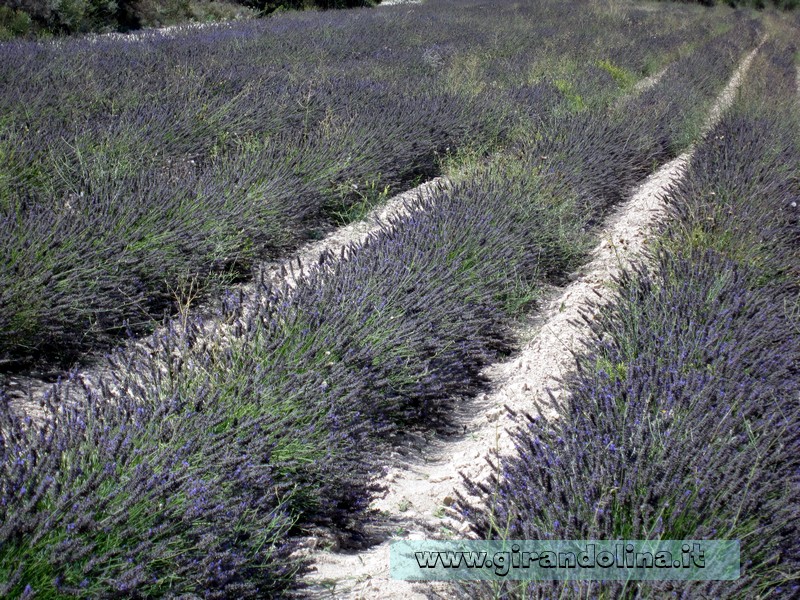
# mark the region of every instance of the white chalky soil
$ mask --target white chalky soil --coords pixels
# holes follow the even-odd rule
[[[437,177],[412,189],[397,195],[369,212],[364,219],[336,229],[320,240],[303,244],[287,258],[263,263],[257,268],[266,280],[277,285],[287,284],[293,288],[317,262],[323,253],[330,252],[337,258],[344,247],[366,241],[370,234],[377,232],[391,219],[409,214],[417,209],[421,200],[431,197],[437,190],[446,188],[450,183],[445,177]],[[4,382],[12,408],[37,420],[43,418],[45,413],[39,406],[40,401],[51,390],[52,384],[33,377],[12,375]],[[210,315],[211,306],[191,307],[191,316],[198,313],[207,315],[202,324],[202,336],[210,343],[224,346],[229,340],[229,329],[221,320]],[[98,378],[109,374],[102,357],[104,353],[98,353],[85,359],[89,365],[80,370],[75,378],[92,389],[99,389]],[[257,284],[253,281],[229,288],[231,293],[241,293],[244,317],[251,315],[258,309]],[[145,345],[150,336],[128,342],[121,347],[128,348]],[[166,327],[158,327],[152,335],[156,337],[166,334]],[[74,390],[77,402],[81,402],[84,396],[79,388]],[[173,318],[175,323],[181,323],[181,316]],[[114,392],[115,386],[110,382],[109,388]]]
[[[574,367],[573,351],[579,350],[588,328],[580,316],[593,314],[586,301],[608,302],[610,282],[644,247],[656,218],[665,211],[661,197],[682,174],[691,157],[691,150],[660,168],[609,218],[591,261],[575,274],[573,283],[553,293],[550,302],[534,320],[534,325],[519,335],[529,341],[512,360],[490,366],[484,371],[491,383],[491,391],[463,404],[453,419],[466,433],[446,438],[430,433],[410,436],[401,449],[409,452],[387,457],[388,471],[382,482],[388,486],[388,493],[372,504],[383,515],[380,522],[371,525],[374,534],[385,541],[365,551],[349,553],[319,550],[326,543],[321,537],[308,539],[302,552],[311,554],[314,570],[304,580],[311,586],[304,594],[372,599],[423,598],[438,594],[448,597],[448,588],[440,583],[417,584],[389,579],[389,544],[391,540],[466,538],[469,525],[460,521],[450,509],[457,489],[463,492],[459,472],[479,481],[491,474],[486,458],[493,450],[505,455],[513,450],[507,432],[504,404],[517,411],[533,411],[538,407],[546,417],[556,416],[549,403],[548,390],[557,397],[561,394],[557,379]],[[334,231],[322,240],[304,245],[291,258],[262,266],[266,279],[296,285],[304,269],[314,264],[324,250],[336,254],[346,245],[363,241],[388,219],[415,210],[416,198],[430,196],[437,188],[449,185],[445,178],[438,178],[397,196],[371,213],[366,219]],[[38,402],[51,385],[31,378],[11,378],[8,386],[16,408],[36,418],[39,414]],[[712,126],[730,103],[741,78],[755,54],[755,49],[741,64],[709,115],[707,127]],[[225,326],[210,317],[202,324],[207,338],[225,344],[227,333]],[[77,377],[92,389],[108,367],[101,366],[84,368]],[[239,287],[251,311],[255,308],[255,285],[246,284]],[[663,71],[637,85],[642,90],[657,81]],[[288,265],[299,266],[283,274]]]
[[[403,458],[386,459],[391,466],[382,481],[388,488],[388,494],[372,503],[375,509],[383,512],[380,522],[372,524],[376,535],[383,535],[384,541],[364,551],[351,553],[309,549],[315,570],[304,579],[311,587],[303,594],[324,597],[378,599],[450,597],[446,584],[436,582],[418,583],[389,579],[389,547],[392,540],[461,539],[469,537],[469,524],[462,522],[450,509],[458,490],[465,495],[459,472],[478,482],[492,474],[486,458],[494,451],[508,455],[514,450],[508,435],[504,404],[516,411],[534,412],[538,408],[546,418],[556,417],[547,390],[557,397],[563,393],[557,380],[575,367],[573,352],[581,350],[581,342],[589,335],[589,326],[581,317],[593,318],[600,305],[610,301],[612,279],[643,251],[658,218],[665,213],[664,195],[683,175],[693,153],[691,149],[655,171],[608,220],[590,262],[574,274],[574,281],[556,293],[537,321],[522,337],[530,340],[512,360],[485,369],[492,391],[467,403],[455,417],[456,422],[464,426],[466,434],[445,439],[430,434],[429,439],[410,443],[414,448]],[[707,119],[706,130],[714,125],[731,102],[742,77],[755,55],[757,48],[745,58],[716,102]]]

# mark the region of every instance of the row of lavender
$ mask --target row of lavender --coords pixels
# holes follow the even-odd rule
[[[77,39],[50,43],[14,42],[0,45],[0,363],[14,369],[43,354],[69,364],[77,355],[128,331],[146,331],[164,311],[200,290],[208,291],[247,274],[254,260],[281,254],[325,225],[356,217],[369,204],[440,170],[440,157],[466,147],[485,149],[507,140],[523,112],[525,120],[596,97],[594,88],[614,79],[623,86],[674,57],[675,51],[711,35],[711,19],[689,8],[650,12],[634,8],[610,15],[587,6],[550,2],[508,2],[494,3],[490,12],[480,3],[429,2],[423,7],[285,15],[258,22],[147,36],[140,39]]]
[[[427,201],[336,261],[326,256],[297,289],[262,286],[258,311],[242,311],[237,297],[230,297],[219,336],[197,322],[150,339],[147,347],[114,356],[110,376],[82,392],[78,376],[60,384],[43,410],[49,415],[41,426],[17,417],[1,404],[0,577],[5,595],[112,597],[120,593],[148,596],[195,593],[208,597],[261,597],[282,592],[303,565],[291,556],[290,535],[316,524],[346,528],[367,509],[391,434],[415,422],[447,418],[448,398],[474,392],[480,385],[479,369],[515,346],[510,327],[514,313],[542,278],[556,278],[577,260],[573,250],[587,227],[633,183],[679,148],[683,124],[705,111],[745,48],[756,40],[755,24],[743,20],[733,31],[672,66],[653,94],[643,94],[613,108],[562,114],[535,140],[511,148],[506,159],[521,167],[516,178],[494,165]]]
[[[569,395],[555,420],[520,415],[516,432],[517,456],[500,461],[497,480],[470,489],[485,500],[478,506],[462,498],[461,507],[481,537],[506,539],[740,539],[742,578],[731,582],[540,582],[467,589],[470,597],[530,598],[575,597],[609,598],[698,597],[735,598],[798,597],[800,502],[800,344],[797,298],[800,269],[800,125],[794,64],[798,35],[796,30],[766,44],[753,64],[742,95],[697,149],[685,180],[667,196],[670,214],[648,260],[623,276],[615,300],[592,326],[594,338],[568,383]]]

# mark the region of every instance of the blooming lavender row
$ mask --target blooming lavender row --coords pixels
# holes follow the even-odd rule
[[[674,103],[690,116],[699,108],[685,103],[689,72],[703,94],[711,96],[755,33],[747,23],[681,62],[659,88],[670,101],[656,104],[647,120],[633,119],[629,108],[562,113],[549,135],[512,150],[521,167],[515,177],[496,164],[437,194],[360,245],[349,247],[338,260],[326,255],[297,287],[260,286],[260,310],[243,312],[238,297],[227,297],[218,336],[197,321],[169,330],[133,350],[114,354],[105,378],[85,388],[77,375],[59,384],[45,403],[43,425],[26,422],[0,401],[0,579],[6,596],[149,596],[262,597],[282,592],[302,565],[291,554],[290,535],[317,524],[346,529],[367,510],[390,436],[412,423],[446,419],[451,398],[472,393],[481,386],[480,368],[513,349],[512,317],[543,278],[557,278],[578,259],[573,248],[582,227],[622,196],[623,188],[653,165],[652,146],[676,113]],[[620,178],[594,191],[583,180],[597,181],[612,170]],[[720,68],[716,82],[698,77],[711,63]],[[552,157],[552,163],[528,168],[544,156]],[[572,132],[582,129],[580,152]]]
[[[794,76],[798,29],[788,27],[757,54],[744,88],[730,110],[698,146],[685,179],[667,196],[670,214],[648,260],[622,275],[614,303],[600,309],[600,318],[592,324],[593,337],[566,386],[569,391],[555,420],[517,414],[516,455],[499,461],[497,477],[485,484],[468,483],[470,491],[484,499],[479,503],[461,497],[459,507],[481,537],[509,539],[740,539],[742,576],[736,581],[686,582],[548,582],[505,584],[496,588],[466,587],[469,597],[518,598],[587,597],[610,598],[710,598],[797,597],[800,562],[797,541],[800,518],[800,340],[796,307],[799,262],[797,201],[800,197],[800,133]]]
[[[609,94],[714,33],[711,19],[687,7],[654,13],[634,8],[612,16],[583,4],[509,2],[497,2],[489,13],[478,3],[430,2],[411,11],[349,11],[279,16],[265,21],[152,35],[143,40],[75,39],[50,43],[14,42],[0,45],[0,157],[0,360],[6,368],[21,368],[39,354],[68,364],[81,353],[127,333],[148,331],[155,319],[198,290],[205,293],[246,274],[255,260],[282,254],[326,225],[357,217],[367,205],[440,171],[440,157],[470,146],[477,154],[508,140],[520,120],[534,122],[554,110],[566,110]]]

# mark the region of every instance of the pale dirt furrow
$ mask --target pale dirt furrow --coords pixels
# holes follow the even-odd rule
[[[337,254],[344,248],[352,244],[359,244],[367,240],[370,235],[384,228],[391,219],[406,216],[415,210],[419,201],[430,197],[437,191],[445,189],[449,186],[449,179],[445,177],[437,177],[412,189],[397,195],[373,210],[363,219],[337,229],[319,241],[308,243],[286,260],[267,264],[262,270],[270,280],[277,284],[286,283],[295,287],[303,272],[317,262],[322,254],[326,252]],[[247,290],[255,289],[250,285]]]
[[[430,197],[438,190],[446,189],[451,183],[447,177],[437,177],[412,189],[397,195],[370,211],[364,219],[336,229],[322,239],[304,244],[287,258],[263,263],[254,269],[257,274],[253,281],[235,286],[228,290],[229,294],[239,295],[242,300],[242,319],[246,319],[258,309],[260,297],[255,281],[265,281],[277,286],[284,285],[295,287],[298,282],[319,259],[324,252],[337,256],[349,245],[362,243],[373,233],[386,228],[387,222],[417,210],[420,202]],[[12,409],[28,415],[35,419],[44,414],[40,407],[43,399],[52,389],[53,383],[40,377],[9,375],[2,385]],[[190,318],[195,322],[198,315],[204,317],[200,322],[200,338],[221,347],[230,343],[231,327],[215,314],[215,306],[188,307],[186,313],[174,317],[173,324],[179,324]],[[99,379],[110,372],[102,353],[85,360],[87,366],[72,375],[73,380],[99,392]],[[162,325],[152,334],[123,344],[119,350],[123,352],[147,347],[148,341],[166,335],[168,327]],[[81,385],[64,388],[61,393],[79,403],[84,396]],[[106,377],[109,389],[116,394],[112,378]],[[166,365],[162,365],[162,370],[166,373]]]
[[[423,4],[423,0],[384,0],[377,7],[395,6],[402,5],[419,4]]]
[[[256,276],[253,281],[237,285],[227,291],[232,294],[242,296],[243,318],[253,314],[259,304],[255,281],[266,281],[277,286],[286,284],[293,288],[305,272],[317,262],[322,254],[328,252],[335,257],[350,244],[359,244],[386,225],[391,219],[405,215],[414,210],[420,201],[429,198],[438,190],[445,189],[462,174],[457,172],[452,178],[444,176],[437,177],[399,194],[372,210],[363,219],[332,231],[322,239],[304,244],[287,258],[263,263],[254,269]],[[60,374],[51,373],[44,375],[10,375],[0,382],[9,400],[12,409],[38,419],[44,414],[40,407],[43,399],[53,387],[53,380]],[[207,304],[203,306],[192,306],[173,320],[177,323],[199,314],[203,316],[202,336],[220,346],[228,344],[230,329],[219,319],[214,317],[215,306]],[[109,372],[102,353],[83,359],[84,366],[72,377],[89,388],[98,389],[98,379]],[[227,24],[190,24],[142,31],[138,37],[169,35],[175,32]],[[145,346],[151,338],[164,335],[169,327],[162,326],[151,335],[122,344],[117,350]],[[633,93],[640,93],[657,83],[666,72],[666,68],[636,83]],[[98,39],[116,36],[126,39],[137,39],[131,34],[110,33],[94,36]],[[65,390],[67,397],[75,397],[78,402],[84,395],[79,389]],[[398,0],[397,4],[414,4],[421,0]],[[114,391],[113,384],[108,387]]]
[[[614,278],[632,261],[640,257],[666,207],[663,198],[684,173],[693,153],[692,148],[654,172],[608,219],[589,263],[573,275],[574,281],[552,295],[552,299],[522,339],[530,339],[513,359],[484,370],[493,391],[463,405],[455,419],[465,433],[445,439],[432,433],[419,435],[387,462],[387,474],[382,480],[389,492],[372,504],[381,516],[369,526],[372,536],[383,541],[365,551],[353,552],[322,550],[318,547],[332,541],[309,540],[301,552],[311,557],[313,570],[304,580],[310,587],[303,591],[304,596],[377,599],[449,597],[448,588],[444,583],[413,583],[389,578],[389,550],[392,540],[469,538],[469,525],[450,510],[457,492],[466,495],[459,472],[476,481],[484,481],[493,473],[488,459],[494,451],[507,456],[514,450],[507,428],[505,405],[517,412],[541,412],[547,419],[557,416],[550,395],[558,399],[564,393],[558,380],[575,366],[574,353],[580,351],[590,332],[589,323],[612,296]],[[715,125],[733,100],[741,80],[759,48],[755,49],[744,59],[708,115],[705,132]]]
[[[640,93],[653,87],[660,81],[671,65],[670,64],[653,74],[640,80],[634,85],[633,90],[636,93]]]

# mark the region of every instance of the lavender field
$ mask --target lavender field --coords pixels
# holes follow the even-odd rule
[[[641,253],[609,287],[552,413],[509,411],[500,424],[514,439],[512,452],[491,454],[494,476],[482,482],[467,476],[445,504],[471,539],[739,539],[742,577],[733,582],[531,582],[418,589],[414,593],[469,598],[791,598],[800,595],[800,103],[800,20],[794,14],[647,2],[430,0],[375,8],[282,14],[256,21],[120,35],[0,42],[0,596],[12,598],[184,598],[345,597],[353,591],[309,579],[320,545],[356,554],[402,532],[377,538],[373,531],[394,518],[374,506],[388,491],[387,469],[420,431],[446,441],[469,433],[457,418],[493,386],[485,369],[516,357],[547,293],[566,285],[588,261],[610,218],[648,177],[679,156],[688,164],[659,198],[667,207]],[[304,249],[411,189],[410,199],[361,238],[324,250],[292,274],[266,276],[276,264],[293,271]],[[735,72],[742,76],[730,107],[708,121]]]

